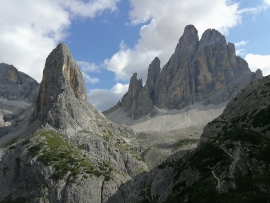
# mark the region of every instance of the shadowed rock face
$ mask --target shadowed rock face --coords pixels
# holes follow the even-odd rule
[[[1,87],[0,92],[0,96],[5,98],[9,100],[22,100],[32,102],[36,99],[36,95],[34,92],[38,85],[37,81],[32,78],[29,76],[23,73],[18,71],[14,66],[3,63],[0,63],[0,85]]]
[[[46,60],[43,76],[35,106],[34,117],[42,121],[48,121],[48,123],[54,127],[62,129],[67,133],[70,129],[83,128],[91,131],[92,127],[88,125],[87,117],[92,115],[96,110],[87,102],[87,98],[86,89],[82,74],[77,64],[73,58],[68,48],[64,43],[60,43],[50,54]]]
[[[156,57],[149,67],[147,81],[144,87],[137,88],[132,81],[134,77],[131,81],[129,90],[122,100],[120,106],[124,108],[128,117],[135,119],[148,114],[152,109],[155,104],[158,108],[173,109],[181,109],[192,104],[205,101],[204,104],[218,104],[222,102],[227,102],[253,80],[262,77],[261,71],[257,71],[256,74],[251,72],[246,61],[240,57],[236,56],[234,44],[226,42],[225,38],[221,33],[214,29],[207,29],[204,33],[199,41],[198,32],[192,24],[185,27],[184,32],[177,45],[174,53],[160,72],[160,62]],[[136,88],[136,95],[129,92]],[[125,98],[128,98],[128,106]],[[212,99],[208,99],[210,96]]]
[[[5,122],[12,120],[22,113],[30,104],[34,102],[37,96],[38,90],[39,85],[36,80],[25,74],[17,70],[13,65],[9,65],[4,63],[0,63],[0,127],[5,126],[10,124]]]
[[[229,102],[222,115],[211,122],[207,124],[200,139],[200,145],[193,150],[187,151],[179,151],[171,156],[165,161],[149,172],[140,175],[120,187],[115,195],[111,197],[110,202],[201,202],[266,202],[270,200],[269,167],[270,160],[269,156],[270,146],[270,125],[269,121],[270,115],[270,75],[266,77],[252,81]],[[119,201],[119,196],[123,198]]]

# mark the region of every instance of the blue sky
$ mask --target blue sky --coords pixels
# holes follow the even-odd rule
[[[261,68],[265,76],[270,74],[270,0],[256,0],[252,1],[236,0],[181,0],[89,0],[41,0],[37,1],[21,0],[0,0],[0,62],[12,64],[17,68],[33,77],[40,82],[46,58],[51,51],[58,43],[63,41],[69,46],[74,58],[78,63],[84,75],[87,87],[88,99],[98,110],[104,110],[114,105],[128,89],[129,80],[133,72],[138,72],[138,77],[142,77],[145,83],[148,66],[155,56],[159,56],[162,66],[166,63],[173,52],[176,45],[183,32],[184,27],[188,24],[193,24],[199,30],[199,37],[208,28],[217,29],[225,35],[228,42],[236,43],[237,54],[248,61],[252,71]]]

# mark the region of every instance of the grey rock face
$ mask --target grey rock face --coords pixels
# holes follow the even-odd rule
[[[36,95],[32,95],[35,90],[38,86],[38,82],[29,76],[23,73],[18,71],[14,66],[3,63],[0,63],[0,87],[1,85],[0,93],[0,97],[3,97],[9,100],[22,100],[32,102],[35,100]]]
[[[199,42],[198,39],[196,30],[193,26],[193,32],[189,33],[185,31],[179,42],[178,47],[184,47],[182,48],[176,48],[176,51],[172,56],[168,63],[163,68],[161,75],[171,75],[167,80],[166,77],[159,77],[156,86],[156,96],[155,105],[161,108],[173,108],[180,109],[193,103],[205,100],[205,99],[224,88],[241,76],[250,73],[247,62],[235,55],[235,49],[232,43],[227,44],[225,37],[215,30],[206,30],[202,36],[201,40]],[[186,48],[189,44],[188,40],[184,40],[188,34],[192,36],[193,42],[192,46],[188,49]],[[232,97],[227,97],[227,101]]]
[[[39,87],[39,85],[36,80],[27,75],[23,73],[18,71],[14,66],[3,63],[0,63],[0,111],[2,112],[0,116],[0,121],[1,119],[0,126],[4,126],[9,124],[4,122],[6,122],[11,120],[15,118],[25,110],[30,104],[34,102],[37,96],[37,92]]]
[[[146,83],[144,87],[144,90],[149,97],[152,98],[154,94],[154,87],[157,79],[160,74],[161,69],[160,66],[160,61],[158,57],[155,57],[155,58],[149,66],[148,71],[147,79]]]
[[[0,173],[0,200],[8,201],[10,197],[13,201],[23,199],[29,202],[71,202],[89,202],[102,203],[107,201],[117,190],[120,185],[148,169],[147,165],[142,161],[140,148],[132,146],[127,142],[136,135],[130,128],[119,126],[110,122],[87,101],[84,81],[81,73],[69,50],[65,44],[60,43],[47,58],[42,81],[35,104],[31,106],[21,115],[13,120],[14,125],[4,128],[0,128],[0,171],[5,171]]]
[[[152,88],[152,83],[154,82],[156,74],[152,71],[151,73],[153,74],[153,78],[149,80],[149,84],[150,86],[147,86],[148,89],[143,88],[142,81],[142,79],[137,80],[137,73],[134,73],[130,80],[129,90],[128,91],[123,97],[119,106],[124,107],[125,107],[127,116],[133,119],[137,119],[143,115],[147,115],[147,114],[153,107],[152,102],[150,99],[150,91],[153,90],[148,88]],[[155,67],[153,62],[153,64],[152,69],[156,68]]]
[[[219,32],[213,29],[209,29],[204,32],[201,39],[199,41],[198,32],[193,25],[187,25],[177,45],[174,53],[162,69],[160,73],[159,61],[156,57],[149,67],[147,81],[145,86],[136,89],[136,96],[135,94],[127,105],[126,94],[121,101],[121,105],[127,112],[127,116],[136,119],[148,114],[152,109],[155,104],[158,108],[172,109],[181,109],[197,102],[204,102],[204,104],[217,104],[228,101],[246,86],[250,82],[263,76],[259,70],[256,74],[251,72],[246,61],[238,56],[236,56],[234,43],[227,43],[225,37]],[[130,82],[130,90],[135,83]],[[127,96],[131,94],[129,89]]]
[[[89,124],[89,118],[93,117],[98,113],[91,104],[88,103],[87,98],[86,89],[82,74],[78,66],[72,56],[68,48],[64,43],[60,43],[50,54],[46,60],[43,76],[35,106],[33,117],[45,122],[47,122],[52,126],[66,133],[71,133],[75,130],[87,130],[93,132],[94,130],[94,126]]]
[[[259,69],[257,69],[255,73],[256,73],[256,75],[255,79],[259,79],[263,77],[262,71]]]

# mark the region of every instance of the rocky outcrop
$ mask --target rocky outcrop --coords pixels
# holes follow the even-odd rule
[[[119,126],[110,122],[87,101],[86,90],[81,71],[72,56],[68,48],[64,43],[60,43],[48,56],[43,73],[43,77],[35,104],[30,106],[25,112],[12,121],[13,125],[0,129],[0,201],[33,202],[86,202],[101,203],[106,202],[116,192],[118,187],[122,184],[143,172],[148,171],[148,167],[142,160],[142,149],[136,145],[131,146],[129,142],[135,138],[135,134],[130,128]],[[140,81],[137,86],[142,86]]]
[[[86,130],[93,131],[93,126],[89,125],[89,122],[87,118],[93,116],[93,112],[97,113],[93,106],[87,102],[86,89],[82,74],[79,68],[66,45],[64,43],[60,43],[50,54],[46,60],[43,76],[35,106],[33,116],[44,122],[47,122],[54,127],[62,130],[66,132],[77,130]]]
[[[199,41],[198,32],[192,24],[185,27],[184,32],[177,45],[174,53],[165,65],[160,72],[159,65],[159,60],[156,58],[149,67],[147,80],[146,84],[143,88],[137,89],[137,93],[132,98],[129,103],[134,105],[127,105],[124,95],[120,105],[126,110],[127,116],[135,119],[148,114],[154,105],[162,109],[180,109],[198,102],[204,102],[204,104],[218,104],[222,102],[227,102],[246,86],[249,82],[262,77],[261,70],[254,73],[251,72],[246,61],[240,57],[236,56],[235,47],[233,43],[227,43],[225,38],[221,33],[214,29],[207,29],[204,33]],[[130,83],[130,89],[133,89],[133,83]],[[143,105],[147,107],[142,108]]]
[[[129,88],[128,91],[123,97],[120,104],[120,107],[124,107],[126,110],[126,115],[132,119],[136,119],[146,115],[152,110],[153,106],[152,102],[149,96],[150,92],[147,92],[143,90],[142,79],[137,80],[137,73],[134,73],[130,80]],[[151,86],[151,81],[149,79],[149,86],[150,84]],[[146,89],[150,91],[152,90],[150,89]],[[150,86],[148,87],[151,88]]]
[[[156,82],[160,74],[161,69],[160,66],[160,61],[158,57],[155,57],[155,58],[149,66],[148,71],[147,80],[145,85],[144,88],[145,93],[151,98],[153,98],[154,94],[154,90]]]
[[[14,119],[19,115],[34,102],[37,96],[38,90],[39,85],[36,80],[25,74],[17,70],[14,66],[3,63],[0,63],[0,111],[2,112],[0,115],[0,120],[3,120],[0,123],[0,127],[10,125],[9,121]]]
[[[38,86],[39,85],[36,80],[35,80],[29,76],[23,73],[18,71],[14,66],[3,63],[0,63],[0,87],[1,85],[0,93],[0,97],[2,97],[9,100],[22,100],[30,102],[34,101],[36,97],[37,96],[32,94]]]

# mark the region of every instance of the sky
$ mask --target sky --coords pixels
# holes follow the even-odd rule
[[[255,0],[251,1],[243,0],[145,0],[40,0],[36,1],[30,0],[0,0],[0,63],[12,64],[20,71],[24,72],[40,82],[46,58],[59,42],[66,43],[82,71],[87,88],[88,100],[100,111],[106,110],[116,104],[128,90],[129,80],[133,73],[137,72],[139,77],[146,81],[148,66],[157,55],[161,61],[161,68],[167,62],[173,53],[177,43],[182,34],[186,25],[193,24],[197,29],[200,37],[205,30],[209,28],[218,30],[225,35],[227,41],[236,44],[236,53],[247,61],[251,70],[256,71],[259,67],[265,76],[270,74],[270,0]]]

